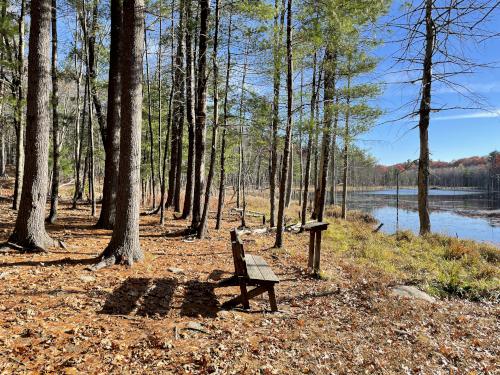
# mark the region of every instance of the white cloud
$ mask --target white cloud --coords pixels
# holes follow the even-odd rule
[[[441,116],[433,118],[432,120],[437,121],[455,120],[470,119],[494,118],[496,118],[500,117],[500,109],[496,109],[496,110],[489,111],[485,111],[466,113],[462,114],[445,116]]]

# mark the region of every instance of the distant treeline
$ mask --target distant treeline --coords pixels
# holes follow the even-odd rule
[[[436,161],[431,161],[430,176],[430,186],[455,187],[466,187],[477,188],[494,191],[500,191],[500,152],[494,151],[486,156],[476,156],[455,160],[450,162]],[[382,186],[392,186],[397,184],[398,174],[400,186],[412,186],[416,185],[417,179],[417,169],[418,161],[413,162],[409,161],[405,163],[401,163],[389,166],[377,165],[375,167],[372,184]]]

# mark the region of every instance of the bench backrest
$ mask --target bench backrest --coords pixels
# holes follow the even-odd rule
[[[245,277],[247,276],[247,272],[245,260],[245,255],[244,251],[243,244],[236,231],[236,229],[232,229],[230,232],[231,238],[231,242],[233,258],[234,262],[235,272],[236,275]]]

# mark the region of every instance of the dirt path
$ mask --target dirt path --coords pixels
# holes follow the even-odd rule
[[[58,225],[49,226],[49,233],[66,243],[68,249],[55,249],[47,254],[31,255],[14,253],[0,256],[0,373],[201,373],[261,373],[265,374],[316,373],[441,373],[496,372],[500,345],[499,305],[461,301],[440,301],[435,304],[395,297],[388,293],[388,287],[396,282],[370,269],[340,261],[332,254],[324,254],[323,266],[332,277],[328,281],[313,280],[303,273],[307,243],[306,235],[286,235],[286,252],[270,249],[274,238],[270,235],[245,236],[247,251],[264,256],[282,280],[277,289],[279,313],[270,314],[267,298],[252,300],[250,312],[219,310],[220,304],[237,293],[236,288],[216,288],[215,281],[231,275],[232,265],[228,229],[238,224],[226,221],[224,230],[210,232],[211,237],[203,241],[187,242],[175,234],[188,223],[170,220],[164,228],[157,226],[157,217],[142,217],[141,243],[146,255],[145,261],[131,268],[115,267],[94,273],[85,270],[86,264],[104,248],[110,237],[110,231],[94,230],[87,208],[74,211],[63,205]],[[0,240],[7,240],[16,216],[6,201],[0,201]]]

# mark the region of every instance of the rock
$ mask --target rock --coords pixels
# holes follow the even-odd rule
[[[208,334],[209,332],[199,323],[191,321],[190,323],[189,321],[184,329],[203,333]]]
[[[168,268],[168,271],[173,273],[176,274],[184,274],[184,270],[179,268],[171,267],[172,268]]]
[[[0,280],[6,278],[6,276],[10,273],[8,272],[0,272]]]
[[[97,279],[93,276],[89,275],[80,275],[79,278],[81,281],[86,282],[92,282],[96,280]]]
[[[392,288],[392,294],[397,296],[417,299],[433,303],[437,302],[435,298],[413,286],[405,285],[399,285]]]

